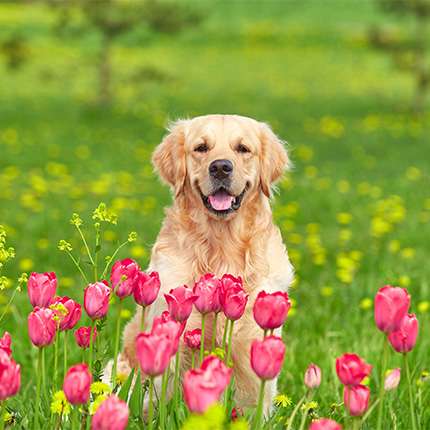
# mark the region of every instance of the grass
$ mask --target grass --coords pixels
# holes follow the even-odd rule
[[[323,383],[317,394],[318,407],[314,414],[341,419],[342,409],[331,405],[341,403],[341,388],[334,374],[334,358],[346,351],[357,352],[375,366],[370,383],[375,398],[382,339],[374,326],[371,300],[379,287],[387,283],[406,286],[412,295],[412,310],[418,314],[422,331],[416,348],[412,353],[414,380],[428,367],[430,294],[428,261],[430,224],[428,113],[418,120],[405,111],[413,90],[413,81],[391,68],[390,60],[368,47],[364,38],[370,24],[386,22],[386,18],[378,14],[372,2],[234,2],[206,3],[210,15],[202,27],[171,38],[154,36],[144,29],[122,39],[113,52],[116,101],[110,109],[95,106],[96,75],[92,60],[97,50],[97,38],[93,34],[57,39],[51,33],[52,14],[41,6],[0,4],[0,38],[19,29],[29,41],[28,62],[13,74],[0,62],[0,223],[5,225],[17,255],[4,274],[13,280],[23,271],[57,271],[61,294],[81,298],[83,285],[69,260],[57,250],[58,240],[73,238],[73,230],[68,221],[73,211],[88,219],[99,201],[104,201],[119,214],[119,228],[105,230],[104,241],[108,254],[132,229],[139,233],[139,241],[121,255],[131,255],[145,268],[170,195],[153,174],[149,161],[152,149],[159,143],[167,119],[215,112],[240,113],[268,121],[282,138],[288,140],[294,168],[280,185],[273,210],[297,272],[297,281],[290,291],[295,304],[285,330],[287,355],[279,389],[297,402],[303,394],[302,374],[310,361],[323,368]],[[31,309],[24,290],[0,329],[12,332],[15,358],[23,367],[23,386],[20,397],[11,402],[22,418],[23,406],[31,397],[36,353],[26,335],[26,315]],[[398,429],[409,429],[406,385],[388,397]],[[141,72],[150,67],[162,72],[163,80],[141,79]],[[422,385],[419,402],[428,403],[429,383]],[[0,292],[0,307],[5,305],[12,289]],[[388,366],[400,366],[400,358],[392,353]],[[430,413],[424,412],[422,429],[430,425]],[[366,428],[373,428],[375,416],[371,416]],[[107,322],[113,331],[114,316]]]

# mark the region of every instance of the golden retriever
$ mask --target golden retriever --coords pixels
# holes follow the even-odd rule
[[[286,291],[293,278],[293,271],[279,229],[273,224],[270,204],[271,188],[274,182],[278,180],[289,165],[289,161],[286,150],[282,142],[267,125],[250,118],[234,115],[206,115],[187,120],[180,120],[172,124],[167,135],[153,153],[153,164],[161,177],[172,189],[174,198],[173,205],[166,210],[166,216],[152,252],[148,271],[158,271],[161,281],[160,298],[151,306],[146,319],[147,328],[151,327],[153,318],[167,308],[163,294],[183,284],[191,286],[202,275],[209,272],[219,276],[228,273],[244,278],[244,286],[250,297],[245,315],[234,325],[234,337],[232,354],[236,386],[235,399],[239,407],[255,406],[257,400],[259,381],[250,366],[250,346],[253,340],[262,337],[262,331],[253,320],[252,306],[256,296],[263,289],[268,292],[280,290]],[[141,310],[139,306],[136,315],[125,328],[123,338],[123,349],[118,362],[118,371],[129,373],[131,367],[137,366],[135,351],[135,339],[140,329]],[[276,380],[267,384],[266,411],[270,407],[276,388]],[[193,312],[187,324],[187,329],[200,327],[201,317],[197,312]],[[183,347],[183,357],[181,361],[184,371],[191,361]],[[218,325],[218,342],[221,342],[225,322],[221,319]],[[211,322],[207,321],[206,342],[211,338]]]

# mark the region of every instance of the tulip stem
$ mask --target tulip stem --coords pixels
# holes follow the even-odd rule
[[[231,366],[230,365],[232,350],[232,339],[233,335],[234,321],[230,319],[230,323],[228,337],[228,346],[226,362],[227,366]]]
[[[95,323],[95,320],[92,320],[91,323],[90,337],[89,344],[89,355],[88,364],[90,373],[92,374],[92,367],[93,349],[93,341],[94,343],[93,335]]]
[[[260,425],[263,408],[265,389],[265,385],[266,381],[265,380],[261,380],[261,382],[259,394],[257,407],[253,422],[252,429],[254,430],[258,430],[262,427]]]
[[[4,412],[6,409],[5,405],[5,401],[0,401],[0,430],[3,430],[4,428]]]
[[[63,366],[64,376],[66,375],[67,369],[67,334],[67,330],[64,330],[63,340],[64,342],[64,349],[63,362]],[[91,334],[90,335],[91,337]]]
[[[169,376],[169,366],[165,371],[162,376],[161,395],[159,402],[159,409],[160,425],[160,429],[163,430],[165,429],[166,419],[166,397],[167,387]],[[176,397],[176,393],[174,393],[175,398]],[[175,377],[176,379],[176,374]]]
[[[211,352],[213,352],[215,348],[216,344],[217,330],[217,325],[218,313],[215,313],[213,321],[212,333],[212,337]]]
[[[195,352],[196,351],[192,350],[191,357],[191,368],[194,369],[195,365]]]
[[[407,378],[408,387],[409,401],[411,420],[412,426],[412,430],[416,430],[417,428],[416,417],[414,407],[414,402],[412,388],[412,384],[410,371],[408,359],[406,353],[403,353],[403,357],[404,367]]]
[[[54,376],[53,376],[54,392],[57,388],[58,372],[58,352],[59,332],[59,327],[57,324],[57,330],[55,335],[54,346]]]
[[[352,430],[359,430],[361,426],[361,422],[360,417],[353,417],[352,422]]]
[[[200,356],[200,365],[202,362],[204,357],[205,341],[205,322],[206,314],[202,314],[201,331],[201,337]]]
[[[296,405],[288,421],[288,425],[287,430],[291,430],[293,425],[294,419],[298,412],[301,406],[305,400],[307,396],[307,392],[300,400]]]
[[[153,401],[154,383],[154,379],[151,375],[150,379],[149,390],[149,396],[148,415],[148,430],[152,430],[153,428],[153,424],[154,406]]]
[[[231,320],[226,319],[225,326],[224,325],[223,339],[222,348],[225,352],[226,348],[227,336],[228,328],[230,321]]]
[[[33,425],[34,429],[39,429],[39,418],[38,420],[40,405],[40,396],[42,377],[42,368],[43,352],[43,348],[39,348],[38,353],[38,359],[37,378],[36,393],[35,408],[35,412]]]
[[[100,249],[100,225],[101,224],[97,223],[95,224],[96,234],[95,253],[93,266],[94,264],[94,275],[95,281],[93,282],[98,282],[98,256]]]
[[[141,331],[144,332],[145,328],[145,320],[146,306],[142,306],[141,313]]]
[[[180,369],[180,351],[178,347],[178,350],[176,354],[175,365],[174,386],[174,392],[173,390],[174,396],[174,403],[176,409],[178,406],[179,398],[178,400],[179,390]]]
[[[379,383],[380,384],[379,389],[379,400],[380,400],[378,408],[377,426],[377,430],[381,430],[382,426],[383,414],[383,404],[385,392],[384,386],[384,382],[387,363],[388,357],[388,346],[389,348],[388,341],[386,335],[384,335],[383,340],[383,346],[381,366],[380,380]]]
[[[117,364],[119,348],[121,317],[121,313],[123,302],[122,304],[122,299],[120,299],[118,307],[118,312],[116,328],[116,332],[114,348],[114,358],[112,374],[112,379],[111,383],[112,383],[113,390],[115,390],[116,382]]]

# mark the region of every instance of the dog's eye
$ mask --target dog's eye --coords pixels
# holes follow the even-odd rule
[[[245,145],[241,144],[240,144],[236,147],[236,151],[240,153],[247,153],[251,152]]]
[[[200,152],[203,153],[208,151],[209,149],[207,144],[206,143],[202,143],[204,144],[201,144],[194,148],[195,153],[196,152]]]

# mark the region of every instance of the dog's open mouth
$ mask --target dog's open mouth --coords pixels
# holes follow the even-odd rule
[[[239,209],[241,205],[244,195],[247,189],[247,187],[237,196],[230,194],[226,189],[221,187],[213,193],[207,196],[206,196],[201,193],[202,200],[207,209],[214,213],[218,215],[226,215]]]

